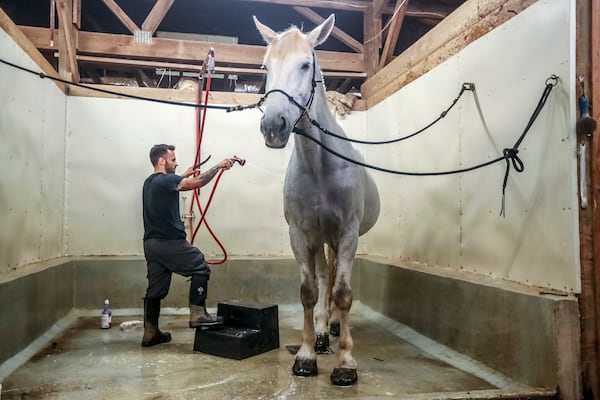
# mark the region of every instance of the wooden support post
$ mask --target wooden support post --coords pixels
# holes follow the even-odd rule
[[[379,65],[379,69],[383,68],[386,65],[393,59],[393,54],[397,43],[409,0],[398,0],[395,11],[390,22],[384,47]]]
[[[378,72],[379,58],[379,49],[381,45],[381,17],[377,18],[374,15],[373,7],[368,7],[364,13],[364,35],[365,41],[363,45],[364,63],[364,70],[367,74],[368,77],[372,77]]]
[[[81,0],[73,0],[73,11],[72,9],[73,17],[73,25],[78,29],[76,30],[81,30]]]
[[[58,0],[57,4],[57,8],[59,19],[59,73],[63,79],[69,80],[73,82],[79,82],[80,78],[76,57],[77,49],[76,43],[77,39],[75,30],[72,19],[73,14],[72,10],[73,0]]]

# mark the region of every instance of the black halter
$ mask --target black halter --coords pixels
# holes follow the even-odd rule
[[[323,83],[323,80],[317,80],[316,75],[316,58],[313,51],[312,56],[313,59],[312,66],[311,92],[308,100],[305,105],[300,104],[292,95],[281,89],[272,89],[268,91],[261,97],[257,103],[247,106],[235,106],[228,109],[227,111],[237,111],[252,108],[258,108],[262,111],[260,108],[271,94],[275,93],[279,93],[285,96],[289,102],[293,104],[301,110],[300,116],[297,119],[293,125],[293,132],[296,128],[296,126],[302,117],[307,116],[311,122],[313,121],[308,114],[311,108],[315,95],[317,83]]]

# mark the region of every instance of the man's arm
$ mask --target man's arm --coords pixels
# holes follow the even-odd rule
[[[184,191],[193,190],[201,187],[205,185],[210,182],[221,169],[226,170],[230,169],[233,163],[233,159],[225,159],[207,171],[203,173],[196,177],[193,176],[193,169],[187,169],[183,176],[184,178],[180,183],[177,188],[178,191]]]

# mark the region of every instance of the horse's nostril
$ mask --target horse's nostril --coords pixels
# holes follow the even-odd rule
[[[281,131],[285,131],[286,127],[287,127],[287,123],[285,118],[282,115],[281,120],[280,132]]]

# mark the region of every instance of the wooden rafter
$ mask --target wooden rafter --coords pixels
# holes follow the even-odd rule
[[[361,87],[362,96],[367,102],[369,108],[377,104],[410,82],[433,68],[488,32],[519,13],[519,12],[538,0],[487,0],[483,8],[479,2],[467,3],[455,11],[451,17],[443,21],[431,30],[420,40],[411,46],[410,52],[404,52],[383,68],[374,76],[369,74],[369,78]],[[495,11],[502,8],[506,9],[509,4],[511,12],[498,13]],[[365,53],[365,59],[369,58]]]
[[[340,29],[334,26],[332,31],[332,35],[357,52],[362,53],[363,49],[363,45],[355,39]],[[298,7],[294,6],[293,9],[317,25],[322,23],[325,19],[309,8],[305,7]]]
[[[0,6],[0,28],[8,35],[13,38],[16,44],[26,52],[39,67],[40,70],[47,75],[53,77],[58,77],[57,71],[53,67],[40,52],[38,49],[10,18]],[[57,87],[64,91],[65,85],[60,82],[54,81]]]
[[[116,2],[115,0],[102,0],[107,6],[129,31],[133,34],[140,29],[135,23],[121,8]]]
[[[174,0],[158,0],[146,18],[142,25],[142,30],[154,33],[164,18],[174,2]]]
[[[388,6],[389,0],[373,0],[373,12],[375,16],[383,14],[384,9]]]
[[[394,13],[391,18],[385,43],[381,57],[379,67],[381,69],[391,61],[393,57],[393,53],[397,43],[404,18],[405,13],[409,0],[398,0],[396,4],[396,8]]]

